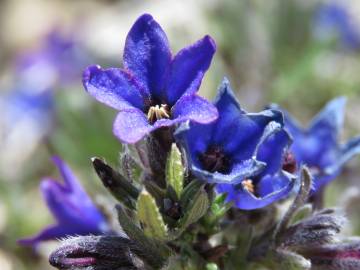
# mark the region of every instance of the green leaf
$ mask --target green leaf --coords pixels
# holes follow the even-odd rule
[[[117,205],[116,208],[118,215],[119,222],[122,228],[130,239],[136,242],[140,248],[137,255],[156,269],[160,269],[167,262],[167,258],[171,256],[171,252],[168,247],[161,242],[154,239],[148,238],[140,228],[134,224],[134,222],[125,212],[123,208],[119,205]]]
[[[102,159],[94,157],[92,161],[93,166],[96,172],[103,184],[110,193],[120,202],[121,202],[129,208],[131,209],[135,209],[135,202],[139,194],[139,190],[120,174],[105,163]]]
[[[205,215],[209,207],[209,200],[206,191],[202,188],[201,187],[193,198],[189,203],[185,211],[184,217],[179,220],[179,226],[182,230],[186,229],[189,225],[194,223],[200,219],[203,215]]]
[[[147,190],[143,190],[139,196],[137,203],[137,216],[143,228],[145,235],[149,237],[161,240],[166,240],[167,236],[167,229],[160,212],[156,204],[155,200]]]
[[[212,213],[207,216],[207,222],[210,227],[214,227],[216,222],[221,219],[232,206],[233,204],[232,202],[228,203],[226,201],[227,194],[223,193],[215,197],[215,198],[212,202],[210,208],[211,212]]]
[[[177,147],[175,143],[173,143],[171,149],[169,156],[167,160],[166,169],[166,176],[167,184],[172,187],[174,191],[175,191],[178,198],[180,198],[183,188],[184,176],[185,170],[182,164],[181,153]]]
[[[131,154],[127,145],[125,145],[120,153],[119,158],[121,173],[123,175],[130,181],[140,183],[140,179],[143,171],[141,167],[141,166]]]
[[[198,192],[204,185],[204,183],[200,181],[196,180],[193,180],[186,186],[182,193],[180,200],[180,205],[185,209],[187,208],[189,204],[194,198]]]

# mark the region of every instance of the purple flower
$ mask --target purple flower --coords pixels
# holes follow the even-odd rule
[[[172,58],[166,35],[156,21],[150,15],[145,14],[138,19],[131,29],[127,37],[124,52],[124,69],[113,68],[103,69],[98,66],[90,66],[84,71],[83,83],[86,90],[99,101],[119,111],[114,123],[113,132],[123,143],[135,143],[154,130],[162,127],[166,127],[189,120],[201,123],[208,123],[214,121],[218,115],[215,107],[210,103],[196,94],[201,83],[202,79],[210,64],[215,51],[215,45],[213,40],[207,36],[190,46],[183,49]]]
[[[315,15],[315,33],[322,38],[327,38],[333,36],[334,34],[338,36],[343,44],[349,48],[356,49],[360,47],[360,34],[348,9],[344,4],[334,3],[327,3],[319,6],[319,7]]]
[[[307,128],[302,128],[284,109],[285,121],[285,127],[293,137],[293,143],[291,149],[298,164],[306,164],[312,171],[314,178],[314,192],[335,178],[340,173],[342,168],[347,161],[360,152],[360,136],[349,140],[343,144],[339,143],[339,134],[343,126],[344,112],[346,101],[345,97],[338,97],[329,102],[313,119]],[[278,108],[276,105],[272,108]]]
[[[43,180],[40,187],[46,203],[56,220],[56,224],[49,226],[36,235],[36,236],[19,240],[19,243],[25,245],[36,245],[42,241],[51,240],[64,237],[71,235],[84,235],[93,234],[97,235],[105,233],[110,230],[104,217],[93,203],[67,165],[58,157],[54,157],[53,160],[60,172],[64,181],[63,185],[57,181],[50,179]]]
[[[45,37],[41,45],[38,49],[30,51],[25,51],[19,54],[16,60],[16,68],[17,80],[19,84],[28,86],[38,89],[44,89],[53,88],[57,83],[61,85],[77,81],[83,69],[89,62],[88,56],[86,54],[84,49],[75,40],[72,36],[66,36],[61,33],[59,29],[55,28],[47,35]]]
[[[219,118],[214,122],[208,125],[192,124],[187,128],[183,126],[176,131],[176,137],[185,148],[192,173],[200,179],[210,183],[217,183],[217,191],[229,193],[227,199],[234,202],[237,207],[243,209],[253,209],[263,207],[287,195],[292,190],[293,182],[289,173],[282,171],[283,160],[290,141],[289,135],[282,129],[283,119],[281,112],[274,110],[268,110],[258,113],[248,113],[242,110],[231,89],[228,81],[224,80],[220,88],[215,104],[219,112]]]

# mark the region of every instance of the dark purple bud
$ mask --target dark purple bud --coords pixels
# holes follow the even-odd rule
[[[307,258],[311,260],[313,270],[356,270],[360,269],[360,241],[353,242],[345,243],[340,243],[316,247],[307,250],[303,255]]]
[[[289,247],[293,249],[311,249],[314,247],[330,243],[334,240],[334,238],[340,231],[346,220],[344,216],[338,211],[333,209],[325,209],[320,212],[316,213],[310,217],[303,220],[289,227],[281,236],[279,240],[279,244],[283,247]]]
[[[295,173],[297,169],[297,163],[295,157],[292,152],[288,151],[287,151],[285,155],[284,160],[282,165],[282,169],[290,173]]]
[[[130,240],[126,238],[118,236],[80,236],[66,239],[59,248],[50,255],[49,261],[51,265],[61,270],[64,269],[104,270],[111,269],[115,270],[126,269],[141,269],[140,262],[130,251],[132,244]]]

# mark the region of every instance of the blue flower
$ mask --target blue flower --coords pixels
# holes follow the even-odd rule
[[[36,235],[36,236],[19,240],[19,243],[25,245],[36,245],[43,241],[52,240],[72,235],[84,235],[93,234],[97,235],[105,233],[109,231],[108,225],[104,217],[93,203],[67,165],[58,157],[54,157],[53,160],[59,170],[64,181],[64,185],[57,181],[50,179],[43,180],[40,187],[43,195],[48,207],[52,213],[56,220],[56,224],[49,226]]]
[[[290,140],[288,133],[283,130],[283,117],[280,111],[268,110],[258,113],[248,113],[241,109],[239,104],[229,86],[229,82],[225,79],[220,88],[215,104],[219,112],[219,118],[214,122],[208,125],[192,124],[188,127],[182,126],[176,131],[176,139],[184,146],[191,171],[198,178],[209,183],[217,183],[217,191],[229,193],[227,199],[234,202],[239,209],[253,209],[263,207],[289,194],[293,186],[293,182],[289,173],[282,171],[283,162]]]
[[[89,62],[89,58],[85,52],[80,43],[76,42],[72,36],[66,36],[61,33],[59,29],[55,28],[42,40],[42,43],[39,48],[34,50],[21,52],[17,57],[15,62],[16,66],[17,82],[19,84],[38,89],[45,89],[54,88],[54,86],[62,85],[76,81],[77,82],[82,70],[84,69]]]
[[[124,52],[124,69],[113,68],[103,69],[98,66],[91,66],[86,69],[83,76],[83,83],[86,90],[99,101],[119,111],[114,123],[113,132],[123,143],[135,143],[154,130],[162,127],[166,127],[189,120],[201,123],[208,123],[214,121],[218,115],[215,107],[210,103],[196,94],[200,86],[202,79],[210,64],[215,51],[215,43],[208,35],[191,46],[183,49],[172,58],[166,35],[156,21],[150,15],[146,14],[138,19],[131,29],[127,37]]]
[[[355,49],[360,47],[360,33],[356,27],[353,20],[355,19],[351,15],[345,4],[333,3],[327,3],[319,6],[319,7],[315,15],[315,34],[322,38],[328,38],[333,36],[334,34],[338,36],[344,45],[350,48]]]
[[[346,101],[345,97],[338,97],[329,102],[313,119],[307,128],[303,128],[284,110],[282,110],[285,116],[285,127],[292,136],[294,141],[291,148],[291,152],[293,153],[298,164],[306,164],[312,171],[314,178],[314,189],[315,191],[335,178],[340,173],[342,168],[347,161],[360,152],[360,137],[353,138],[343,144],[339,144],[339,138],[340,132],[343,126],[344,112]],[[275,104],[272,108],[278,108]]]

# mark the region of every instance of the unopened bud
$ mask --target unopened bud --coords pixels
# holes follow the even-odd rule
[[[92,270],[106,270],[111,269],[115,270],[126,269],[140,269],[135,264],[136,260],[130,250],[132,244],[129,239],[118,236],[80,236],[66,239],[59,248],[50,255],[49,261],[51,265],[61,270],[65,269]]]
[[[305,249],[320,245],[327,244],[333,241],[335,236],[339,233],[346,220],[344,216],[337,211],[333,209],[325,209],[320,212],[316,213],[310,217],[303,220],[291,226],[281,235],[279,243],[283,247],[289,247],[297,249]]]
[[[314,248],[308,249],[303,255],[307,258],[311,260],[312,268],[310,269],[317,270],[355,270],[360,269],[360,241],[354,241],[356,242],[344,243],[340,243],[322,246]]]

